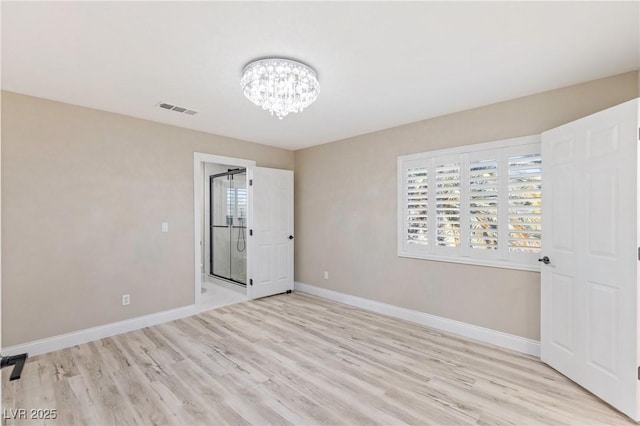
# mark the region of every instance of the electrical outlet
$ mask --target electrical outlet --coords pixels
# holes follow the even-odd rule
[[[329,273],[328,271],[324,271],[324,279],[327,280],[329,279]]]
[[[130,296],[129,294],[125,294],[123,295],[122,296],[122,306],[125,306],[130,304]]]
[[[168,222],[162,222],[161,226],[161,230],[164,234],[165,233],[169,231],[169,226]]]

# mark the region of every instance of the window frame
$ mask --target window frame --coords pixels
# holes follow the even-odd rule
[[[509,170],[508,157],[514,153],[541,153],[541,135],[521,137],[406,155],[398,156],[397,165],[397,256],[407,258],[412,258],[539,272],[541,267],[537,261],[540,253],[517,253],[509,250],[509,221]],[[470,188],[469,169],[470,159],[482,158],[484,153],[496,152],[500,154],[496,159],[498,164],[498,249],[494,251],[484,250],[474,250],[469,247],[470,218],[469,207]],[[461,159],[460,190],[460,245],[456,247],[443,247],[436,244],[435,209],[435,198],[436,180],[434,172],[436,160],[441,163],[457,158]],[[407,204],[406,171],[412,167],[426,167],[428,171],[428,192],[427,206],[428,245],[410,244],[406,236],[405,208]]]

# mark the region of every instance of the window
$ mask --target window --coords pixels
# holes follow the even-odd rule
[[[247,192],[246,188],[227,187],[227,203],[226,207],[227,211],[227,215],[233,217],[237,218],[242,217],[242,218],[246,217],[247,213]]]
[[[542,169],[539,136],[534,136],[467,146],[398,157],[399,198],[398,255],[402,256],[530,270],[539,270],[537,259],[541,249]]]

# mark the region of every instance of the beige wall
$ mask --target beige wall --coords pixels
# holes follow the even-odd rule
[[[193,151],[257,160],[259,166],[293,169],[296,164],[296,280],[301,282],[535,339],[539,338],[539,275],[535,273],[403,258],[396,256],[396,161],[398,155],[534,134],[640,95],[640,75],[635,72],[394,128],[295,152],[278,149],[166,125],[2,91],[2,253],[3,347],[191,304],[193,300]],[[131,306],[122,307],[119,300],[123,293],[131,294]],[[161,222],[169,221],[170,233],[159,232]],[[324,270],[330,271],[330,281],[321,279]]]
[[[639,77],[637,71],[608,78],[385,130],[328,144],[297,151],[295,173],[296,281],[412,309],[533,339],[539,339],[540,299],[539,273],[403,258],[397,257],[396,228],[397,195],[396,168],[397,156],[407,154],[535,134],[636,97],[639,93]],[[323,280],[324,270],[329,271],[330,280]]]
[[[259,166],[294,169],[294,152],[123,116],[11,93],[2,92],[2,275],[2,345],[8,346],[191,304],[194,298],[193,241],[193,151],[256,160]],[[120,296],[125,293],[131,294],[131,305],[122,308]],[[169,233],[160,233],[162,221],[169,222]]]

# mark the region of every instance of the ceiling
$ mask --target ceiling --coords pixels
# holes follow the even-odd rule
[[[303,148],[445,114],[621,73],[640,68],[640,2],[170,2],[2,2],[2,89],[289,149]],[[254,58],[279,55],[308,63],[318,71],[322,90],[317,101],[301,113],[278,120],[243,97],[239,84],[242,68]],[[157,108],[160,100],[200,111],[193,117]]]

